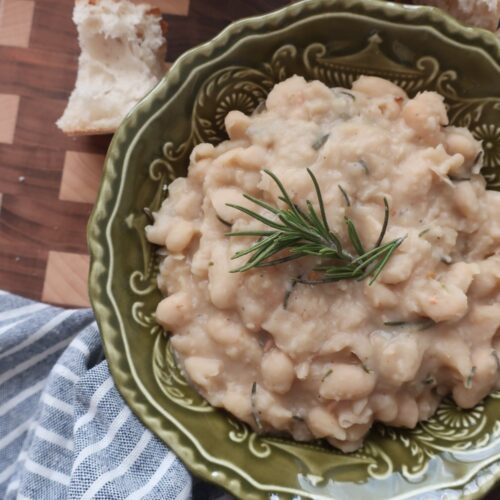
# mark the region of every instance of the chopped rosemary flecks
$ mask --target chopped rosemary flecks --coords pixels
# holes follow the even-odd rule
[[[500,373],[500,358],[497,351],[495,350],[492,351],[492,356],[493,356],[496,362],[497,368],[497,372]]]
[[[305,418],[299,415],[292,415],[292,419],[297,421],[304,422]]]
[[[297,279],[293,279],[287,286],[287,289],[285,293],[283,307],[285,309],[287,309],[288,304],[290,297],[291,293],[299,281],[296,280],[301,278],[301,276],[300,275]]]
[[[228,227],[232,227],[232,224],[228,222],[223,219],[218,215],[216,215],[217,219],[223,224]]]
[[[366,175],[369,175],[369,169],[365,161],[361,159],[356,162],[357,163],[362,167],[365,172]]]
[[[328,139],[330,135],[329,133],[322,136],[318,139],[312,144],[312,148],[317,151],[322,148],[322,147],[326,142]]]
[[[255,114],[259,114],[267,110],[266,101],[265,99],[259,102],[259,103],[256,107],[253,113]]]
[[[281,192],[279,198],[287,207],[283,209],[247,194],[244,197],[272,214],[272,219],[243,206],[231,204],[226,205],[244,213],[269,227],[269,229],[240,231],[225,233],[229,237],[242,236],[254,236],[259,238],[253,245],[234,254],[231,259],[251,255],[246,263],[230,272],[243,272],[253,268],[272,266],[309,256],[321,258],[321,263],[312,269],[315,275],[319,275],[318,279],[297,278],[296,282],[306,284],[323,284],[349,279],[361,280],[370,277],[370,285],[376,280],[391,257],[407,236],[397,238],[387,243],[382,244],[387,229],[389,217],[388,201],[384,197],[384,219],[381,231],[375,245],[366,251],[353,221],[349,217],[345,217],[349,241],[356,253],[352,255],[343,245],[338,235],[330,229],[323,200],[318,181],[310,169],[306,169],[313,183],[319,206],[319,212],[315,209],[310,201],[306,201],[306,209],[301,208],[293,202],[280,180],[269,170],[263,171],[274,180]],[[284,251],[281,257],[271,258]]]
[[[361,366],[364,372],[365,371],[367,373],[371,373],[371,370],[363,363],[361,363]]]
[[[427,228],[423,230],[417,235],[420,237],[424,236],[426,234],[430,231],[430,228]]]
[[[424,318],[426,319],[411,321],[398,320],[392,321],[388,321],[384,322],[384,325],[387,326],[401,327],[406,326],[411,327],[415,327],[417,331],[422,331],[430,328],[436,325],[435,321],[429,318]]]
[[[149,207],[145,207],[143,210],[145,214],[150,222],[154,222],[154,217],[152,212],[150,208]]]
[[[321,380],[322,383],[333,371],[333,369],[329,369],[324,375]]]
[[[355,101],[355,96],[351,93],[347,91],[343,90],[338,90],[338,93],[345,95],[349,97],[354,101]]]
[[[435,385],[436,383],[436,379],[431,375],[429,375],[423,382],[424,385]]]
[[[477,370],[476,366],[473,366],[470,373],[467,378],[464,385],[466,389],[470,389],[472,386],[473,379],[475,374]]]
[[[212,261],[211,260],[208,264],[209,268],[210,267],[214,266],[214,262]]]
[[[448,178],[453,182],[457,182],[470,181],[471,179],[471,177],[458,177],[450,175],[448,175]]]
[[[252,415],[253,417],[258,430],[262,430],[262,424],[260,418],[259,413],[256,407],[256,399],[257,383],[253,382],[251,390],[251,403]]]
[[[481,171],[483,155],[483,150],[481,149],[476,156],[471,170],[473,174],[474,173],[479,173],[480,169]],[[479,167],[477,170],[476,167]]]
[[[350,207],[351,205],[350,199],[347,193],[341,185],[339,183],[338,187],[342,194],[345,200],[347,206]]]
[[[384,322],[384,325],[387,326],[404,326],[409,324],[409,323],[405,321],[401,321],[395,320],[397,321],[388,321]]]

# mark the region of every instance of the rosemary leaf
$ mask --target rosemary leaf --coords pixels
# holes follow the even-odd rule
[[[256,399],[257,383],[253,382],[251,390],[251,403],[252,415],[256,424],[258,431],[262,430],[262,424],[260,418],[259,413],[256,406]]]
[[[472,387],[473,379],[477,370],[477,366],[473,366],[470,373],[467,378],[464,385],[466,389],[470,389]]]
[[[387,229],[389,218],[389,208],[387,199],[384,196],[383,202],[384,200],[384,218],[382,227],[381,232],[375,244],[375,247],[379,247],[382,242],[384,238]]]
[[[356,162],[360,165],[362,165],[361,166],[365,172],[366,175],[369,175],[369,169],[367,163],[363,160],[361,159]]]
[[[273,179],[280,191],[279,199],[284,203],[285,208],[281,208],[262,200],[246,194],[247,199],[268,213],[270,217],[240,205],[226,204],[260,222],[269,228],[265,230],[245,230],[226,233],[229,237],[254,236],[259,239],[249,247],[234,254],[232,259],[249,256],[247,262],[230,272],[243,272],[254,268],[277,265],[304,257],[315,257],[321,259],[314,271],[318,271],[322,274],[316,279],[302,278],[297,279],[297,283],[312,284],[322,284],[349,279],[361,280],[371,276],[370,285],[374,282],[405,237],[382,244],[387,229],[389,218],[389,205],[384,197],[384,218],[380,234],[374,247],[366,251],[355,224],[351,219],[346,218],[347,231],[349,240],[357,255],[353,256],[343,245],[338,234],[330,229],[325,206],[318,181],[311,170],[307,169],[315,190],[319,211],[315,209],[311,201],[305,200],[306,210],[295,204],[277,176],[268,170],[263,171]],[[344,189],[338,185],[349,205],[351,201]]]
[[[492,351],[492,355],[494,358],[496,363],[497,369],[497,373],[500,373],[500,358],[497,351],[495,350]]]
[[[312,148],[317,151],[322,148],[322,147],[326,142],[328,139],[330,135],[329,133],[322,136],[318,139],[312,144]]]
[[[153,223],[154,221],[154,217],[152,211],[149,207],[145,207],[143,210],[149,221],[149,222]]]
[[[395,326],[399,327],[400,326],[405,326],[409,324],[405,321],[387,321],[383,323],[386,326]]]
[[[342,194],[345,200],[347,206],[350,207],[351,205],[350,199],[347,193],[341,185],[339,183],[338,187]]]
[[[456,183],[466,181],[470,181],[471,179],[471,177],[460,177],[449,175],[448,177],[451,181]]]
[[[358,233],[352,220],[348,218],[345,218],[348,230],[348,234],[351,242],[354,248],[358,254],[358,256],[361,256],[366,253],[366,252],[360,240]]]
[[[254,110],[253,114],[256,115],[261,113],[267,110],[266,101],[264,98],[262,101],[260,101]]]
[[[343,95],[347,96],[353,100],[354,102],[355,100],[355,96],[351,93],[347,91],[343,90],[338,90],[338,94],[339,93]]]
[[[436,325],[435,321],[430,318],[423,318],[422,320],[408,321],[402,320],[388,321],[384,322],[384,326],[403,327],[405,326],[410,327],[414,327],[418,331],[423,331],[432,327]]]
[[[232,224],[226,221],[220,217],[221,216],[216,215],[217,219],[223,224],[228,227],[232,227]]]
[[[329,369],[322,378],[321,381],[322,382],[329,376],[330,376],[333,371],[333,369]]]
[[[369,374],[370,373],[371,373],[370,369],[363,363],[361,361],[361,366],[363,370],[364,371]]]
[[[285,294],[283,306],[285,310],[287,308],[290,297],[291,294],[298,283],[297,279],[293,279],[287,286],[287,288]],[[301,276],[297,277],[300,278],[300,277]]]

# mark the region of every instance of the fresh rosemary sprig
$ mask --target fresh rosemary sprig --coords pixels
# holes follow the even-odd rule
[[[316,279],[297,278],[297,283],[312,284],[320,284],[349,279],[362,280],[371,276],[370,285],[376,280],[391,257],[403,241],[404,237],[382,244],[387,229],[389,218],[388,201],[384,198],[385,213],[381,231],[375,245],[366,251],[352,218],[344,217],[350,244],[355,251],[354,255],[344,247],[338,235],[330,229],[327,219],[325,207],[318,181],[310,169],[307,169],[315,190],[319,207],[319,214],[310,201],[306,200],[306,209],[301,208],[291,200],[290,196],[277,176],[268,170],[263,171],[276,182],[281,194],[279,198],[287,207],[283,209],[247,194],[244,197],[270,213],[268,217],[243,206],[231,204],[226,205],[242,212],[269,227],[269,230],[253,230],[229,232],[226,236],[252,236],[260,238],[253,245],[234,254],[232,259],[237,259],[246,255],[251,255],[246,263],[230,272],[243,272],[253,268],[277,265],[307,256],[317,257],[321,259],[320,264],[312,269],[320,277]],[[282,256],[274,257],[281,252]]]

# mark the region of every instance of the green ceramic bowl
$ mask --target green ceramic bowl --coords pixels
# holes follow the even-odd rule
[[[125,120],[110,145],[99,197],[89,227],[89,243],[92,259],[89,291],[100,328],[110,368],[121,394],[142,422],[170,446],[194,474],[217,483],[243,499],[290,498],[382,499],[415,497],[428,499],[479,498],[500,478],[500,394],[493,395],[471,411],[462,411],[446,400],[432,419],[409,431],[376,426],[359,452],[345,455],[320,443],[297,443],[288,439],[258,436],[228,414],[210,407],[186,383],[176,367],[166,336],[155,323],[153,312],[160,297],[155,281],[159,260],[143,233],[148,220],[142,208],[157,209],[166,193],[166,185],[177,176],[185,175],[190,151],[195,144],[206,141],[215,143],[224,139],[223,118],[231,108],[250,113],[277,82],[295,73],[333,85],[348,86],[360,73],[390,78],[412,94],[424,89],[436,90],[446,97],[452,123],[469,127],[484,142],[486,167],[483,171],[492,189],[500,185],[500,42],[491,34],[463,26],[434,9],[363,0],[301,1],[277,12],[234,23],[212,41],[185,54],[175,63],[168,74]]]

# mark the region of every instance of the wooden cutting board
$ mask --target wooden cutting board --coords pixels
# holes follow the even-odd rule
[[[86,244],[86,225],[99,185],[103,161],[111,136],[76,138],[65,137],[54,124],[62,113],[75,80],[79,52],[75,28],[71,20],[73,4],[70,0],[0,0],[0,288],[28,297],[65,306],[88,306],[87,279],[89,260]],[[167,61],[171,62],[186,50],[212,37],[232,20],[265,12],[286,4],[287,0],[149,0],[151,4],[160,8],[169,25]]]

